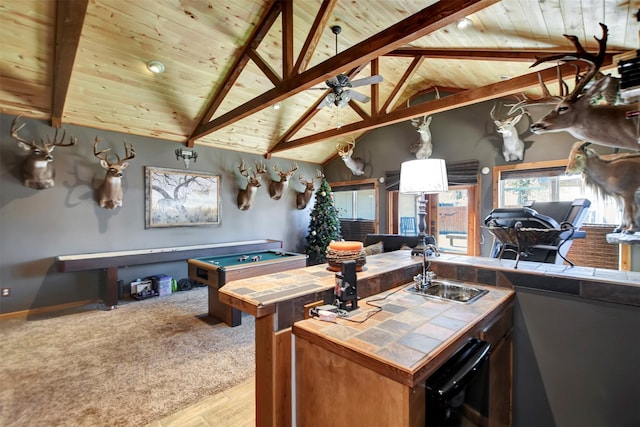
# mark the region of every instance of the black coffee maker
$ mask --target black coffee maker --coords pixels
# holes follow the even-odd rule
[[[357,309],[358,305],[356,268],[356,260],[350,260],[342,262],[342,269],[341,273],[336,273],[335,278],[335,286],[334,290],[335,302],[339,309],[350,311]]]

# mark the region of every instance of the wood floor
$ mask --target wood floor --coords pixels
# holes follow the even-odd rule
[[[146,427],[218,427],[222,426],[229,427],[255,427],[255,380],[253,378],[233,388],[207,398],[189,407],[167,417],[150,423]]]

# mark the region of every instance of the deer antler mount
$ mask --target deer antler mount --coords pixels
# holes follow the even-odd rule
[[[19,136],[19,132],[25,125],[25,123],[18,125],[19,116],[14,119],[11,129],[11,136],[17,140],[19,148],[29,152],[22,165],[21,173],[23,185],[32,188],[40,190],[50,188],[54,186],[55,171],[53,163],[53,152],[56,146],[74,146],[77,142],[76,138],[71,137],[69,142],[64,142],[66,135],[65,130],[58,142],[58,129],[56,129],[53,141],[47,137],[47,141],[41,140],[40,146],[33,140],[29,141]]]

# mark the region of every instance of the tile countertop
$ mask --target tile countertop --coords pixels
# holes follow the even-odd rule
[[[425,375],[425,367],[445,350],[452,351],[450,347],[457,347],[469,337],[474,336],[473,332],[479,323],[501,309],[505,308],[513,299],[515,291],[507,289],[464,283],[476,287],[490,291],[474,302],[467,304],[440,300],[412,293],[405,290],[413,284],[401,286],[392,290],[361,300],[358,309],[349,313],[349,320],[340,317],[333,323],[314,318],[297,322],[293,326],[294,335],[311,340],[317,344],[327,343],[334,350],[339,347],[343,350],[351,353],[350,358],[364,358],[366,366],[379,366],[379,372],[385,372],[384,366],[391,366],[391,376],[398,381],[412,385],[417,384]],[[380,309],[368,304],[367,301],[380,307]]]
[[[221,288],[219,292],[252,307],[261,307],[271,305],[307,294],[332,289],[335,285],[335,271],[327,270],[327,264],[318,265],[259,276],[241,280],[231,281]],[[412,257],[408,251],[395,251],[377,255],[368,256],[363,271],[357,273],[358,280],[374,277],[389,271],[422,263],[421,257]]]
[[[521,259],[517,269],[514,268],[515,260],[448,254],[443,254],[439,257],[430,257],[431,261],[459,264],[463,264],[488,267],[499,271],[518,272],[536,275],[566,277],[581,280],[588,280],[640,286],[640,272],[615,270],[580,266],[573,266],[562,264],[531,262]]]
[[[525,288],[562,294],[590,300],[640,307],[640,272],[626,271],[568,265],[532,262],[520,260],[518,268],[514,268],[515,260],[500,259],[449,254],[443,254],[439,257],[432,257],[431,269],[437,272],[441,277],[511,288]]]
[[[438,257],[428,257],[433,263],[432,268],[437,271],[439,266],[461,269],[468,267],[478,270],[494,271],[508,278],[506,286],[501,285],[497,279],[490,282],[440,273],[441,278],[455,279],[510,288],[509,283],[579,296],[596,300],[640,306],[640,272],[612,270],[586,267],[533,262],[521,260],[516,270],[512,260],[449,254],[443,254]],[[327,270],[327,264],[313,266],[229,282],[218,291],[241,305],[257,310],[300,296],[323,291],[333,288],[335,283],[335,272]],[[370,278],[392,270],[421,264],[421,257],[410,255],[409,251],[400,250],[367,257],[364,271],[357,273],[358,280]],[[569,288],[556,285],[568,281],[572,284]],[[549,280],[535,280],[541,278]]]

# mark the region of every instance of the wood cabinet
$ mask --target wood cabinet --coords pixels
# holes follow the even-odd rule
[[[513,308],[511,304],[494,318],[488,321],[478,334],[479,339],[489,342],[491,346],[489,369],[490,374],[489,387],[489,427],[512,426],[512,410],[513,394],[512,390],[513,374]]]
[[[373,426],[400,426],[423,427],[428,416],[425,409],[425,380],[465,343],[473,337],[488,341],[492,346],[490,355],[489,402],[489,426],[511,426],[512,353],[513,292],[493,288],[494,295],[479,305],[470,305],[467,313],[460,305],[453,305],[448,312],[442,305],[426,305],[435,310],[443,310],[439,320],[435,317],[422,324],[416,321],[413,331],[405,336],[398,335],[383,347],[373,344],[377,337],[366,343],[360,332],[367,331],[367,338],[378,334],[380,342],[393,338],[383,336],[386,328],[383,324],[388,321],[407,322],[414,318],[410,314],[383,312],[376,322],[356,324],[339,321],[336,325],[312,319],[295,323],[293,327],[295,338],[295,369],[296,423],[300,427],[317,425],[326,422]],[[445,318],[449,319],[470,319],[440,344],[430,349],[425,349],[422,358],[417,350],[405,346],[416,342],[416,331],[423,332],[430,329],[434,335]],[[398,300],[388,302],[396,307],[405,296],[399,293]],[[434,343],[427,337],[423,344],[427,346]]]

